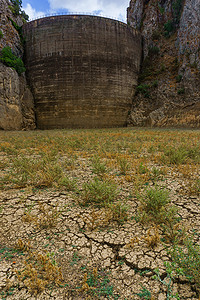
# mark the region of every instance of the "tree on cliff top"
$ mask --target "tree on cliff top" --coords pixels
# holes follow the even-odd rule
[[[25,12],[26,11],[22,10],[22,0],[11,0],[11,2],[13,5],[11,11],[12,9],[13,14],[17,16],[18,15],[19,15],[23,18],[28,21],[29,17]]]

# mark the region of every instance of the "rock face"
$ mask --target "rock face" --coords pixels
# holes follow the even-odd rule
[[[20,77],[15,70],[0,63],[0,129],[8,130],[35,129],[35,121],[34,104],[33,97],[29,88],[26,81],[25,75],[23,73]],[[23,57],[23,46],[21,42],[20,37],[17,31],[12,24],[11,19],[19,26],[23,25],[21,18],[13,16],[12,12],[9,8],[10,3],[6,0],[1,0],[0,5],[0,17],[1,31],[3,35],[0,39],[0,52],[4,47],[9,46],[15,55],[19,57]]]
[[[128,9],[127,18],[130,25],[140,30],[143,36],[143,61],[139,78],[139,84],[137,89],[137,93],[133,100],[132,110],[129,119],[129,123],[133,125],[142,126],[148,125],[157,126],[200,127],[200,42],[200,0],[148,0],[132,0]]]

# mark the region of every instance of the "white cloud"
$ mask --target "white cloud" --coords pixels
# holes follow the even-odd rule
[[[110,17],[124,19],[122,20],[126,21],[126,10],[129,4],[129,0],[81,0],[77,1],[71,0],[48,0],[50,5],[51,10],[65,9],[71,11],[69,12],[91,13],[95,13],[95,11],[100,11],[100,14]]]
[[[22,8],[26,13],[29,17],[30,21],[32,19],[35,19],[45,15],[46,13],[47,15],[47,12],[37,11],[28,3],[25,7],[22,7]]]

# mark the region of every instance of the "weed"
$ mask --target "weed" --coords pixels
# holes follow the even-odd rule
[[[167,276],[162,280],[160,276],[159,269],[155,269],[154,272],[157,274],[153,276],[153,279],[155,279],[162,283],[165,287],[166,285],[167,293],[167,300],[174,298],[178,300],[180,300],[180,298],[178,294],[174,295],[172,293],[173,286],[174,282],[175,274],[171,265],[169,262],[164,262],[164,265],[166,270]]]
[[[97,178],[94,179],[94,180],[90,182],[83,185],[83,190],[81,194],[82,199],[80,202],[80,204],[85,206],[86,205],[90,204],[101,207],[104,207],[115,200],[117,198],[118,192],[116,186],[116,185],[106,181],[102,181]]]
[[[62,283],[63,279],[62,273],[60,268],[56,264],[54,260],[53,263],[48,255],[49,254],[43,254],[36,252],[29,252],[29,254],[27,258],[24,263],[24,268],[19,271],[16,271],[17,277],[19,281],[23,283],[25,287],[29,290],[30,293],[36,295],[44,291],[46,287],[48,287],[51,283],[51,285],[58,286]]]
[[[120,174],[125,175],[126,175],[127,171],[131,168],[130,167],[128,160],[124,157],[118,157],[117,160],[118,164],[120,168]]]
[[[180,95],[185,94],[185,88],[181,88],[177,91],[178,95]]]
[[[164,24],[164,33],[165,37],[169,37],[174,31],[175,27],[174,28],[174,24],[172,20],[169,20],[168,22]]]
[[[200,246],[194,243],[191,239],[187,238],[183,241],[183,246],[181,247],[177,245],[174,245],[173,249],[169,252],[171,256],[173,264],[173,270],[177,271],[178,269],[180,274],[185,276],[188,280],[195,283],[198,290],[200,291],[200,271],[199,273],[200,267]]]
[[[0,39],[4,37],[2,36],[4,36],[2,31],[0,29]]]
[[[107,169],[106,171],[106,166],[104,162],[103,164],[98,156],[94,156],[92,160],[91,159],[92,165],[92,172],[96,174],[101,177],[102,176],[106,173]]]
[[[182,79],[182,75],[177,75],[176,80],[177,83],[180,83]]]
[[[144,174],[148,172],[148,168],[145,166],[144,166],[142,162],[141,162],[138,168],[139,175],[140,174]]]
[[[135,294],[141,298],[141,299],[146,300],[151,300],[152,299],[151,292],[145,288],[146,287],[141,286],[142,288],[140,292]]]
[[[132,237],[134,238],[130,239],[130,241],[126,244],[125,248],[134,248],[135,247],[135,243],[136,245],[139,241],[137,237]]]
[[[160,49],[156,46],[151,46],[150,48],[149,46],[148,53],[148,54],[150,57],[154,55],[158,55],[160,51]]]
[[[58,222],[58,218],[60,217],[61,211],[58,210],[57,206],[55,207],[51,207],[50,209],[46,207],[40,202],[38,202],[39,206],[39,213],[34,215],[29,212],[25,213],[25,214],[22,218],[23,221],[25,222],[32,223],[37,227],[43,229],[52,228],[56,226]]]
[[[138,199],[139,199],[141,204],[140,211],[138,215],[140,221],[145,223],[147,222],[151,222],[155,224],[160,224],[165,223],[165,224],[170,220],[174,218],[175,214],[176,211],[174,207],[168,205],[170,204],[169,194],[168,190],[155,186],[154,188],[150,188],[145,190],[145,191],[142,195],[138,195]]]
[[[158,227],[154,226],[152,228],[148,229],[145,239],[146,243],[147,241],[147,246],[150,248],[154,248],[159,244],[160,240],[159,230]]]
[[[195,147],[191,148],[182,146],[177,147],[179,148],[169,147],[164,151],[164,156],[161,158],[163,162],[168,162],[171,164],[177,164],[177,165],[185,163],[190,159],[194,161],[198,161],[200,158],[200,153],[199,149]]]
[[[117,201],[119,202],[113,203],[108,204],[108,210],[107,215],[109,214],[109,217],[107,216],[108,220],[111,220],[117,222],[118,224],[122,224],[126,221],[128,220],[128,209],[127,205],[123,202],[121,201]]]
[[[191,186],[190,184],[190,192],[191,194],[200,195],[200,179],[198,178],[196,178],[194,182],[193,182]]]
[[[58,183],[59,186],[66,187],[64,188],[68,191],[75,191],[77,190],[77,186],[76,181],[73,177],[72,179],[67,176],[63,176],[65,177],[62,177]]]
[[[145,98],[149,98],[150,97],[150,93],[149,92],[150,86],[147,84],[140,84],[142,85],[138,85],[136,89],[137,92],[143,94]]]
[[[81,256],[79,256],[78,251],[74,251],[72,257],[71,262],[70,260],[70,265],[73,266],[78,263],[81,259]]]
[[[82,283],[82,287],[81,290],[85,293],[87,294],[95,297],[95,299],[109,298],[112,297],[117,300],[119,297],[119,295],[115,294],[114,295],[114,291],[113,286],[110,285],[110,281],[108,277],[108,274],[103,270],[98,271],[97,267],[92,269],[94,270],[87,270],[84,275]]]

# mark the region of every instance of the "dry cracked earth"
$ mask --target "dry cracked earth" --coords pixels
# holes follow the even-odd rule
[[[135,186],[131,180],[124,180],[124,175],[115,176],[115,182],[119,189],[118,200],[125,201],[128,208],[128,215],[127,220],[120,224],[113,220],[109,221],[106,209],[88,206],[84,207],[80,205],[82,184],[89,181],[96,176],[91,169],[91,165],[88,158],[78,157],[73,168],[67,172],[71,178],[77,178],[79,193],[64,189],[48,188],[38,189],[30,186],[22,188],[2,190],[0,196],[0,291],[2,299],[25,299],[130,299],[182,299],[199,300],[198,293],[193,282],[181,275],[173,278],[173,284],[170,284],[169,272],[164,262],[170,261],[168,250],[170,246],[166,239],[163,244],[163,237],[155,226],[138,222],[137,213],[140,203],[134,192]],[[164,186],[170,191],[170,198],[172,202],[178,209],[178,214],[188,234],[192,235],[196,243],[200,244],[200,205],[199,196],[180,193],[184,186],[183,178],[173,176],[173,171],[169,168],[163,179],[156,183]],[[149,237],[160,236],[153,246],[149,241]],[[159,268],[159,278],[154,276]],[[154,186],[153,180],[149,185]]]

